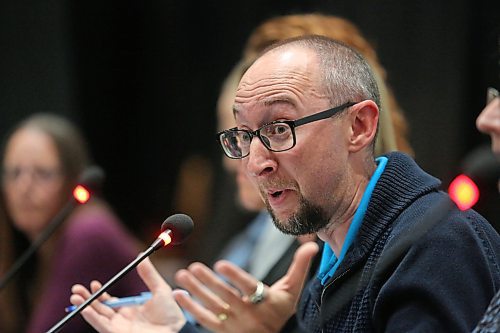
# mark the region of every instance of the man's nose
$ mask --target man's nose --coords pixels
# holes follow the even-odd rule
[[[247,158],[248,159],[246,167],[248,173],[250,177],[255,178],[267,175],[274,172],[277,167],[277,161],[273,158],[275,153],[268,150],[261,141],[258,137],[254,137],[250,145],[249,154]]]

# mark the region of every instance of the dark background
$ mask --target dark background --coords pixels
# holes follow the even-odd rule
[[[498,1],[489,0],[425,1],[380,0],[376,1],[275,1],[263,0],[241,1],[144,1],[138,0],[106,1],[19,0],[0,2],[0,134],[27,115],[39,111],[50,111],[65,115],[80,125],[89,141],[95,160],[107,173],[104,194],[130,229],[143,237],[147,228],[156,229],[165,217],[179,209],[175,199],[178,192],[180,165],[189,156],[197,155],[209,165],[220,163],[220,153],[214,139],[215,125],[215,103],[222,80],[239,58],[246,38],[254,27],[265,19],[281,14],[320,11],[345,17],[356,23],[375,46],[388,73],[388,80],[405,112],[411,128],[410,139],[420,164],[447,184],[459,170],[462,158],[476,146],[490,141],[475,130],[475,119],[484,105],[486,86],[498,84]],[[202,199],[193,195],[193,206]]]

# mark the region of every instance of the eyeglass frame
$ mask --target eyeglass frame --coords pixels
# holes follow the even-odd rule
[[[254,137],[258,137],[261,142],[269,151],[276,152],[283,152],[292,149],[296,144],[296,139],[295,128],[309,123],[329,118],[341,111],[358,103],[348,102],[341,105],[301,118],[294,120],[277,120],[263,125],[254,131],[239,129],[236,127],[218,132],[216,135],[217,140],[221,146],[224,153],[228,158],[235,159],[242,159],[246,157],[250,154],[249,150],[247,154],[237,157],[229,156],[225,149],[221,139],[221,135],[231,132],[246,132],[250,137],[250,144]],[[273,149],[266,144],[260,133],[261,130],[266,127],[278,123],[283,123],[288,125],[291,129],[293,140],[293,144],[289,148],[278,150]]]

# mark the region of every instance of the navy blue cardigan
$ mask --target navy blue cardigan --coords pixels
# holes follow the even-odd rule
[[[481,317],[493,296],[500,287],[500,237],[487,221],[471,209],[462,213],[455,207],[445,213],[436,225],[413,243],[408,250],[401,254],[391,266],[375,279],[373,273],[378,261],[409,230],[419,227],[419,217],[442,200],[447,198],[447,194],[438,190],[440,181],[421,170],[412,159],[401,153],[391,153],[386,167],[375,188],[360,230],[354,242],[336,273],[324,287],[317,278],[313,278],[304,289],[297,316],[301,324],[307,332],[471,332]],[[335,310],[331,311],[347,289],[352,291],[352,297]]]
[[[304,289],[297,316],[305,331],[312,332],[471,332],[481,317],[494,294],[500,289],[500,237],[484,218],[472,210],[461,212],[456,209],[447,212],[444,218],[420,238],[387,270],[375,280],[373,273],[379,259],[390,250],[407,231],[419,226],[419,217],[448,195],[439,191],[440,182],[420,169],[413,160],[401,153],[391,153],[386,167],[374,190],[362,225],[356,239],[341,265],[324,289],[317,278],[313,278]],[[328,312],[346,291],[354,290],[354,296],[334,314]],[[180,333],[199,332],[193,325],[186,324]]]

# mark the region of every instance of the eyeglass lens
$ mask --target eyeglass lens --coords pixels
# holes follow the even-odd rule
[[[243,130],[233,130],[222,133],[220,139],[221,142],[227,155],[234,158],[240,158],[248,155],[252,138],[257,135],[267,148],[273,151],[280,151],[287,150],[293,147],[294,143],[293,136],[293,131],[289,124],[282,122],[275,122],[264,126],[255,132],[251,132]]]

